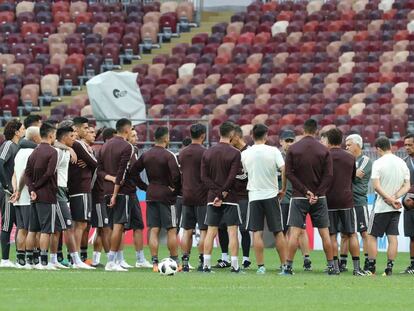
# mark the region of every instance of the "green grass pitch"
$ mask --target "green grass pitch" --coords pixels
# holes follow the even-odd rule
[[[98,311],[111,310],[195,310],[199,311],[232,310],[350,310],[355,311],[414,310],[414,276],[397,274],[406,267],[409,259],[408,254],[399,254],[392,277],[353,277],[350,271],[339,276],[327,276],[322,272],[325,266],[324,253],[316,251],[311,254],[314,272],[302,272],[302,260],[298,254],[295,266],[296,276],[286,277],[277,275],[278,260],[275,251],[266,249],[266,264],[268,271],[266,275],[259,276],[255,274],[255,265],[243,275],[234,275],[227,270],[208,275],[196,272],[180,273],[172,277],[164,277],[147,270],[132,269],[126,273],[106,272],[102,270],[92,271],[23,271],[11,269],[0,269],[0,310],[94,310]],[[134,263],[134,252],[130,247],[125,250],[129,264]],[[378,270],[385,268],[386,257],[382,253],[378,259]],[[193,249],[192,266],[197,264],[197,250]],[[160,252],[160,258],[166,257],[167,252],[164,247]],[[212,258],[217,259],[219,255],[217,249]]]

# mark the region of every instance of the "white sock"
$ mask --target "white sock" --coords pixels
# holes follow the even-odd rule
[[[231,256],[231,266],[236,270],[240,269],[239,268],[239,264],[238,257],[236,256]]]
[[[222,253],[221,256],[221,260],[224,261],[228,262],[229,261],[228,258],[228,254],[226,253]]]
[[[117,260],[119,263],[123,261],[124,261],[124,256],[123,251],[118,251],[117,254],[116,259],[117,257]]]
[[[110,251],[108,255],[108,263],[111,262],[115,262],[117,256],[117,252],[111,251]]]
[[[106,255],[106,256],[108,260],[109,258],[109,252],[108,252],[104,254]]]
[[[100,262],[101,252],[95,252],[94,250],[93,255],[93,265],[98,265]]]
[[[58,262],[57,257],[57,253],[51,253],[50,256],[50,261],[52,264],[56,264]]]
[[[144,262],[145,260],[145,258],[144,251],[142,250],[138,251],[136,251],[136,258],[137,262]]]
[[[204,255],[204,260],[203,267],[206,267],[210,269],[211,267],[211,255]]]
[[[70,255],[74,264],[80,264],[82,261],[81,260],[78,252],[73,252],[75,253],[70,253]]]
[[[243,256],[243,262],[248,261],[250,261],[249,257],[247,257]]]

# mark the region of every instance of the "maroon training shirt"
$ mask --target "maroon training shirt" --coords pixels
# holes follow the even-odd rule
[[[138,161],[138,150],[135,146],[134,149],[134,153],[132,157],[131,158],[130,163],[128,166],[123,187],[124,190],[123,190],[125,194],[132,195],[136,195],[136,189],[138,186],[141,190],[146,191],[147,189],[147,184],[143,182],[139,174],[138,175],[132,174],[132,168],[134,164]]]
[[[57,167],[58,157],[57,150],[48,144],[46,143],[41,143],[34,150],[28,159],[27,165],[25,170],[26,184],[28,186],[29,192],[34,191],[37,195],[36,202],[53,204],[57,204],[57,193],[58,189],[57,182]]]
[[[314,138],[309,136],[305,136],[299,141],[290,146],[286,158],[286,175],[288,180],[292,183],[293,189],[293,197],[305,197],[307,190],[318,196],[325,196],[333,175],[332,160],[328,149]]]
[[[328,209],[332,210],[345,209],[350,209],[354,207],[352,185],[352,183],[356,173],[356,169],[355,158],[351,154],[340,148],[331,148],[330,152],[333,164],[333,177],[331,181],[329,189],[326,194],[327,196]]]
[[[247,174],[244,170],[244,169],[241,163],[238,173],[236,177],[234,188],[239,200],[248,200],[248,192],[247,188],[248,178]],[[245,151],[245,150],[250,147],[246,144],[240,151],[241,152]]]
[[[180,164],[180,168],[182,173],[182,182],[183,204],[187,206],[202,206],[207,204],[207,190],[201,178],[201,163],[203,155],[207,149],[199,144],[191,144],[180,151],[178,159]]]
[[[219,143],[212,147],[205,152],[202,159],[201,172],[201,177],[207,188],[209,189],[208,194],[208,203],[212,203],[216,197],[223,200],[226,203],[238,203],[238,198],[234,187],[235,179],[241,164],[241,152],[229,144],[225,143]],[[224,200],[222,196],[222,192],[228,192],[228,195]]]
[[[155,146],[143,154],[141,156],[131,169],[132,178],[137,179],[138,176],[145,168],[149,183],[147,189],[147,201],[161,202],[170,205],[175,204],[177,195],[179,193],[181,185],[181,176],[176,156],[168,150],[159,146]],[[170,187],[175,190],[171,191]]]

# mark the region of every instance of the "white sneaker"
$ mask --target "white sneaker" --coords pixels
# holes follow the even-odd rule
[[[21,265],[20,263],[16,263],[15,266],[17,269],[26,270],[31,270],[32,268],[32,266],[26,263],[25,265]]]
[[[113,271],[122,272],[127,272],[129,271],[121,266],[122,265],[116,264],[115,266],[115,270]]]
[[[57,271],[61,270],[56,267],[55,266],[55,265],[49,262],[47,266],[42,266],[45,267],[44,270],[53,271]]]
[[[145,260],[142,262],[137,261],[135,265],[136,268],[151,268],[154,266],[151,263],[146,260]]]
[[[16,268],[15,264],[9,260],[3,260],[3,258],[0,262],[0,268]]]
[[[44,270],[42,265],[40,264],[42,263],[38,263],[38,264],[33,265],[33,268],[36,270]]]
[[[124,260],[118,263],[118,265],[122,267],[123,269],[127,269],[132,268],[134,267],[130,265]]]
[[[83,262],[79,262],[81,263],[73,264],[72,267],[74,269],[79,269],[90,270],[94,270],[97,269],[93,267],[88,265]]]
[[[105,271],[123,272],[127,272],[128,270],[123,268],[119,265],[114,262],[108,262],[105,267]]]
[[[69,269],[69,267],[67,267],[58,262],[56,263],[52,263],[51,265],[58,269]]]

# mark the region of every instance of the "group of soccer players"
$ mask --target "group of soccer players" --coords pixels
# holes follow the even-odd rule
[[[252,243],[255,252],[258,274],[265,274],[263,234],[266,226],[273,235],[282,275],[293,275],[293,260],[298,247],[303,255],[303,270],[312,270],[306,224],[307,215],[319,231],[327,261],[326,273],[336,276],[347,269],[348,251],[352,257],[354,276],[376,274],[377,238],[386,234],[389,242],[387,265],[383,275],[391,275],[398,248],[398,224],[401,211],[404,207],[404,234],[411,239],[410,250],[411,262],[405,273],[414,274],[414,192],[410,187],[414,178],[414,136],[408,135],[404,141],[408,155],[404,161],[392,154],[389,140],[383,136],[377,139],[375,146],[380,158],[373,163],[363,152],[363,140],[357,133],[344,138],[340,130],[334,127],[317,137],[317,122],[309,118],[304,125],[304,135],[297,137],[293,131],[284,131],[280,136],[281,150],[266,144],[268,129],[264,124],[256,124],[252,129],[253,146],[247,145],[240,127],[228,121],[220,125],[220,141],[208,149],[204,146],[207,128],[201,123],[190,126],[190,139],[176,155],[169,150],[169,132],[167,127],[158,127],[154,133],[155,145],[138,157],[137,134],[128,119],[117,120],[115,129],[105,128],[101,134],[105,144],[99,149],[93,148],[96,132],[86,118],[79,117],[56,124],[44,123],[37,116],[29,116],[23,125],[19,120],[9,120],[4,129],[5,141],[0,148],[0,167],[2,227],[1,237],[2,257],[0,267],[48,270],[73,269],[94,269],[101,266],[101,250],[107,254],[106,271],[127,271],[132,267],[124,259],[123,251],[125,231],[133,230],[137,268],[151,268],[157,273],[160,229],[167,231],[167,246],[171,257],[185,273],[191,270],[190,257],[196,227],[201,232],[198,243],[199,261],[198,271],[209,273],[215,268],[229,268],[232,273],[241,273],[251,265],[249,254]],[[143,235],[144,223],[136,192],[138,188],[146,192],[147,209],[146,222],[149,229],[149,243],[151,263],[146,260],[143,250]],[[15,223],[17,228],[16,242],[17,262],[9,261],[11,231]],[[90,227],[95,228],[93,260],[89,262],[86,257]],[[371,180],[377,195],[371,215],[368,210],[367,193]],[[213,267],[211,256],[215,239],[218,235],[222,256]],[[360,247],[357,233],[361,233],[365,258],[364,266],[360,268]],[[243,253],[242,265],[239,265],[239,231]],[[68,259],[64,259],[62,243],[68,249]],[[177,237],[179,228],[183,229],[181,240]],[[179,261],[179,245],[183,254]],[[342,240],[338,246],[338,233]]]

